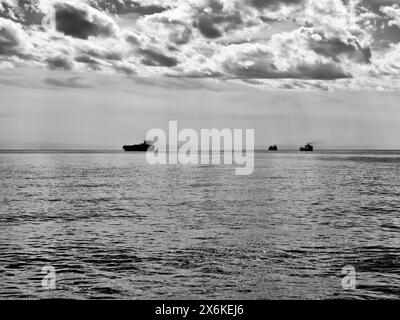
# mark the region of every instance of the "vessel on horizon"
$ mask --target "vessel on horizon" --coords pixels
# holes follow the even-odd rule
[[[122,147],[124,151],[136,151],[145,152],[150,148],[151,144],[148,144],[145,140],[144,142],[140,144],[128,145],[123,145],[123,147]]]
[[[305,146],[301,146],[300,149],[300,151],[311,152],[313,151],[313,145],[312,147],[311,143],[307,143]]]
[[[278,148],[276,144],[269,146],[268,150],[271,151],[278,151]]]

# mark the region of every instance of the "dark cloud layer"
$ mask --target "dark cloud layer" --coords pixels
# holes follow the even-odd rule
[[[280,70],[273,64],[262,60],[260,60],[251,66],[247,67],[243,67],[236,64],[225,64],[225,70],[234,77],[245,79],[307,79],[328,80],[332,80],[351,77],[351,75],[343,70],[339,65],[332,63],[302,63],[293,67],[288,70]]]
[[[333,80],[345,78],[350,78],[352,75],[344,71],[339,65],[332,63],[325,63],[309,64],[303,63],[305,64],[300,64],[297,68],[297,74],[294,74],[293,78],[306,79],[329,80]]]
[[[84,84],[79,83],[78,81],[83,78],[79,77],[71,77],[73,78],[63,79],[47,78],[43,81],[48,85],[56,87],[69,88],[91,88],[92,86]]]
[[[178,64],[178,60],[174,57],[167,56],[162,53],[149,49],[142,49],[139,51],[143,58],[142,63],[148,66],[159,66],[172,67],[177,65]]]
[[[225,12],[223,5],[219,1],[215,0],[211,0],[207,2],[207,6],[199,8],[200,9],[198,19],[195,23],[195,25],[199,30],[203,36],[207,38],[214,39],[223,36],[224,32],[237,28],[243,22],[241,16],[240,11],[230,12]],[[207,12],[204,11],[207,9]]]
[[[110,36],[114,33],[111,25],[102,21],[97,17],[93,15],[92,20],[89,20],[89,14],[87,10],[82,9],[66,4],[57,4],[55,7],[56,11],[55,15],[56,21],[56,27],[58,31],[62,32],[67,35],[82,39],[88,39],[89,36],[98,36],[102,35],[106,36]]]
[[[199,18],[198,23],[197,25],[200,31],[205,37],[210,38],[212,39],[217,38],[222,36],[222,34],[219,30],[215,25],[211,15],[205,14],[201,14]]]
[[[372,8],[375,12],[379,12],[379,8],[382,6],[387,6],[395,4],[400,4],[400,0],[362,0],[361,3],[366,6]]]
[[[58,69],[71,70],[73,65],[69,58],[67,57],[62,56],[58,56],[58,57],[47,58],[46,61],[48,65],[48,67],[52,70]]]
[[[142,15],[151,15],[156,13],[160,13],[168,9],[160,6],[152,5],[144,6],[138,3],[136,3],[135,6],[132,7],[124,11],[123,9],[121,13],[136,13]]]
[[[98,64],[98,61],[95,59],[87,55],[80,55],[82,56],[77,56],[75,59],[75,61],[82,63],[91,64]]]
[[[337,38],[331,39],[324,39],[320,41],[310,40],[310,48],[317,53],[325,56],[333,58],[337,63],[342,55],[346,56],[352,60],[359,63],[370,63],[372,54],[370,47],[363,47],[356,41],[349,43],[344,43],[341,39]]]
[[[161,13],[169,8],[158,5],[152,5],[154,4],[147,5],[143,4],[138,1],[116,0],[101,0],[99,1],[91,1],[91,4],[95,7],[100,9],[109,11],[111,13],[118,14],[122,14],[135,13],[141,15],[151,15],[157,13]]]
[[[265,8],[276,9],[283,5],[295,5],[305,1],[303,0],[249,0],[250,4],[258,8]]]

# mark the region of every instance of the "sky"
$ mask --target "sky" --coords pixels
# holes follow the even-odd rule
[[[153,0],[139,1],[117,0],[52,1],[48,0],[0,0],[0,149],[119,149],[123,143],[135,143],[144,139],[148,130],[155,128],[167,129],[169,120],[177,120],[179,128],[255,129],[256,147],[264,147],[276,143],[283,147],[292,148],[313,140],[321,148],[400,148],[400,110],[398,106],[400,82],[400,0],[197,0]]]

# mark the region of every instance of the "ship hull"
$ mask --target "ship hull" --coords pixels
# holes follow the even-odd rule
[[[133,152],[131,151],[142,152],[146,152],[149,148],[151,146],[145,145],[124,145],[123,148],[124,151]]]

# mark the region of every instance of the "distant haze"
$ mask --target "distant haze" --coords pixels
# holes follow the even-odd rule
[[[179,129],[192,128],[196,130],[203,128],[245,128],[255,129],[256,147],[265,147],[274,143],[286,148],[292,148],[304,143],[316,141],[319,148],[400,148],[400,111],[398,107],[399,93],[388,91],[326,91],[264,90],[245,85],[213,80],[155,80],[149,83],[139,78],[134,80],[121,76],[110,76],[98,74],[86,76],[73,74],[69,72],[38,72],[22,69],[17,72],[11,71],[3,72],[0,90],[2,95],[0,106],[0,148],[82,149],[120,149],[123,143],[134,143],[142,141],[150,128],[161,128],[167,130],[169,120],[177,120]]]

